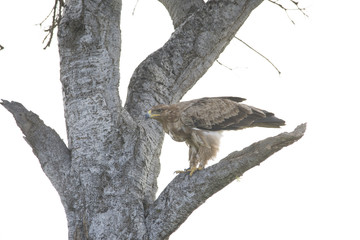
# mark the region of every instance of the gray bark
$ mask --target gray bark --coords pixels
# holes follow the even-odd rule
[[[159,0],[166,8],[169,13],[171,18],[173,22],[174,28],[176,28],[183,22],[187,19],[189,15],[193,13],[201,7],[205,5],[204,1],[202,0],[185,0],[181,1],[175,0]]]
[[[169,103],[178,102],[183,96],[201,77],[210,67],[229,43],[250,14],[263,0],[252,0],[246,1],[238,0],[236,1],[211,1],[207,2],[206,6],[201,8],[189,17],[181,26],[177,28],[168,42],[160,49],[152,54],[140,64],[132,76],[128,89],[128,94],[125,109],[135,118],[141,118],[144,112],[152,106],[159,103]]]
[[[121,0],[100,0],[68,0],[58,32],[61,74],[60,79],[62,84],[68,143],[68,148],[55,132],[41,121],[38,116],[27,110],[19,103],[3,101],[4,107],[13,114],[27,141],[38,158],[44,171],[60,195],[67,217],[69,229],[69,239],[166,239],[184,222],[189,215],[207,199],[253,166],[257,165],[275,152],[301,138],[305,130],[305,125],[299,126],[294,132],[281,134],[254,144],[239,152],[234,152],[218,163],[190,177],[184,174],[178,175],[155,200],[157,179],[160,169],[159,157],[164,135],[160,125],[152,121],[145,122],[142,115],[154,104],[178,102],[210,67],[231,40],[252,11],[263,1],[261,0],[210,1],[205,4],[201,1],[185,1],[183,6],[180,1],[161,1],[167,8],[176,28],[171,38],[163,47],[146,58],[135,71],[131,79],[125,107],[122,107],[118,90],[120,78],[119,69],[120,45],[120,22]]]
[[[44,172],[58,192],[64,192],[64,187],[63,182],[65,182],[66,176],[71,164],[71,159],[70,152],[63,141],[55,131],[49,127],[45,126],[42,120],[37,115],[30,111],[26,110],[22,104],[15,102],[10,102],[2,99],[2,104],[8,111],[12,113],[17,124],[25,136],[24,139],[28,143],[39,160],[39,161]]]

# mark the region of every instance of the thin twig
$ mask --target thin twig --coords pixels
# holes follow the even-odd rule
[[[64,0],[55,0],[55,3],[52,9],[48,15],[39,25],[42,26],[47,19],[52,15],[52,21],[50,26],[46,29],[43,31],[47,32],[47,33],[43,40],[43,44],[47,39],[47,42],[44,48],[45,50],[48,46],[49,48],[51,43],[54,35],[54,32],[57,26],[58,26],[62,16],[62,9],[63,9],[65,5]]]
[[[299,4],[300,3],[293,0],[289,0],[297,7],[295,8],[298,8],[293,10],[299,10],[304,16],[309,17],[305,12],[306,9],[305,8],[301,8],[298,6]],[[291,10],[292,10],[292,9],[288,9]]]
[[[278,4],[278,0],[267,0],[270,2],[276,5],[285,11],[290,21],[295,25],[295,23],[291,18],[288,13],[288,11],[295,11],[293,10],[300,11],[304,16],[308,17],[308,16],[305,12],[306,9],[304,8],[299,7],[299,2],[297,2],[293,0],[289,0],[290,2],[296,6],[296,8],[295,9],[291,8],[288,8],[279,3]]]
[[[227,69],[232,71],[233,69],[222,63],[218,60],[216,60],[217,63],[222,66],[226,68],[227,68]]]
[[[248,44],[239,38],[235,36],[236,39],[241,42],[246,46],[262,57],[272,65],[277,71],[279,75],[281,74],[280,70],[266,57],[262,54],[256,50]]]
[[[137,7],[139,0],[137,0],[133,9],[132,14],[133,16],[135,13],[135,11]]]

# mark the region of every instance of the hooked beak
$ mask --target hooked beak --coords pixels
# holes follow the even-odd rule
[[[150,110],[145,114],[145,118],[146,120],[150,118],[151,118],[151,110]]]
[[[145,115],[145,119],[147,119],[156,117],[160,116],[160,114],[154,113],[153,114],[151,110],[149,110]]]

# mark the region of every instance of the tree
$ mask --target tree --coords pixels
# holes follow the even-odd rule
[[[2,105],[13,114],[16,121],[39,160],[43,170],[59,194],[66,213],[69,229],[69,239],[166,239],[185,221],[188,216],[208,198],[252,167],[257,165],[275,152],[301,138],[305,130],[305,125],[301,125],[290,133],[286,133],[255,143],[241,151],[234,152],[220,162],[193,175],[178,174],[156,200],[157,180],[160,169],[159,158],[164,135],[160,125],[153,121],[144,121],[144,113],[155,104],[178,102],[211,66],[235,35],[252,11],[262,2],[261,0],[209,1],[205,3],[199,0],[173,1],[162,1],[172,18],[175,30],[169,41],[160,49],[148,56],[138,67],[131,78],[124,107],[122,105],[118,90],[120,78],[119,65],[121,46],[120,19],[121,1],[112,0],[100,1],[86,1],[68,0],[61,18],[58,33],[60,60],[60,78],[63,90],[68,146],[63,142],[55,131],[44,124],[38,116],[25,108],[20,103],[3,100]]]

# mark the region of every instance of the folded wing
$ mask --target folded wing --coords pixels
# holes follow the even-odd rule
[[[216,98],[204,98],[195,100],[188,102],[188,105],[181,114],[181,120],[183,124],[189,127],[200,129],[213,131],[230,130],[237,130],[252,127],[262,127],[277,128],[285,124],[285,121],[275,117],[273,113],[250,106],[240,103],[238,103],[246,99],[234,97],[218,97]]]

